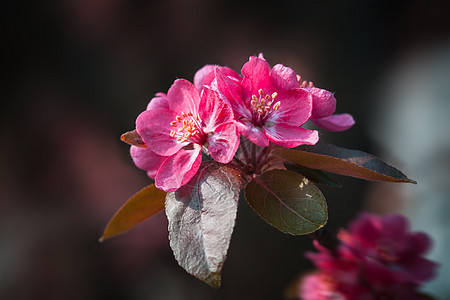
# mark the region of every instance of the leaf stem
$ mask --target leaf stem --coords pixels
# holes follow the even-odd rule
[[[251,145],[251,155],[252,165],[255,166],[257,165],[256,156],[256,146],[253,142]]]
[[[245,165],[240,159],[235,156],[233,159],[233,161],[235,161],[241,168],[245,167]]]
[[[248,142],[247,142],[243,139],[241,139],[241,147],[240,145],[244,158],[245,162],[248,163],[249,161],[249,154],[247,148]]]

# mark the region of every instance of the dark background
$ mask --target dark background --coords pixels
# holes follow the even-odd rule
[[[338,103],[337,112],[349,112],[356,118],[356,126],[344,133],[322,133],[322,137],[336,144],[377,154],[379,149],[368,136],[372,106],[378,102],[376,95],[377,83],[389,67],[412,50],[436,47],[448,40],[450,32],[449,7],[442,2],[424,1],[248,1],[170,0],[166,1],[120,0],[67,0],[63,1],[1,1],[2,27],[2,87],[0,169],[0,299],[281,299],[297,276],[312,267],[302,254],[312,248],[310,238],[285,235],[266,224],[242,200],[223,275],[222,287],[215,291],[189,275],[177,265],[168,245],[166,217],[162,214],[124,235],[99,245],[97,240],[110,217],[127,198],[150,181],[143,172],[135,168],[128,154],[129,147],[119,141],[121,133],[133,129],[135,119],[156,92],[166,92],[177,77],[192,80],[195,71],[206,64],[228,65],[238,71],[250,56],[262,52],[271,65],[279,63],[292,67],[304,78],[335,93]],[[364,205],[369,184],[361,180],[338,177],[344,187],[339,189],[322,188],[329,204],[329,229],[334,232],[348,222]]]

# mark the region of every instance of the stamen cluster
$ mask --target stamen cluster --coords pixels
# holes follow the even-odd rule
[[[273,92],[272,95],[266,94],[263,98],[264,92],[261,88],[260,90],[259,88],[258,95],[252,95],[252,99],[250,103],[253,109],[253,119],[258,125],[262,125],[266,119],[279,109],[281,105],[281,101],[274,103],[277,96],[277,92]]]
[[[202,129],[202,123],[198,115],[191,112],[186,113],[182,111],[181,116],[177,115],[175,120],[170,122],[171,126],[176,128],[176,130],[170,130],[170,136],[174,138],[180,142],[185,142],[187,141],[198,144],[202,144],[206,137]]]

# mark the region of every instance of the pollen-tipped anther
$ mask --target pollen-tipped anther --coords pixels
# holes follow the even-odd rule
[[[282,101],[280,101],[276,102],[273,106],[273,110],[276,111],[280,108],[281,102]]]

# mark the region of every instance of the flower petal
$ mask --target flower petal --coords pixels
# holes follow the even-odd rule
[[[280,93],[275,99],[274,102],[280,101],[280,105],[279,109],[270,116],[268,120],[275,123],[283,123],[292,126],[300,126],[304,124],[311,116],[312,104],[312,98],[310,94],[306,91],[302,89],[296,89]]]
[[[245,120],[241,120],[243,121],[238,121],[237,120],[236,125],[240,133],[246,137],[252,142],[257,145],[261,147],[267,147],[269,144],[269,140],[266,136],[262,129],[255,126],[251,123]]]
[[[311,119],[315,124],[324,129],[330,131],[344,131],[352,127],[355,123],[354,119],[353,118],[350,114],[346,113],[342,114],[335,114],[327,117],[321,118],[311,118]]]
[[[150,150],[161,156],[170,156],[180,150],[184,146],[188,143],[182,143],[170,136],[170,133],[173,128],[169,123],[175,120],[176,114],[170,110],[166,109],[155,109],[142,112],[138,117],[136,121],[136,130]]]
[[[182,112],[188,113],[189,112],[196,114],[198,113],[198,109],[200,102],[200,97],[199,92],[192,83],[184,79],[177,79],[174,83],[169,90],[167,96],[169,99],[170,110],[171,110],[181,115]]]
[[[312,115],[313,118],[320,118],[327,117],[331,115],[335,112],[336,108],[336,100],[332,92],[322,89],[313,87],[311,88],[303,88],[306,90],[312,95],[312,100],[313,104]]]
[[[426,234],[422,232],[418,232],[413,234],[410,236],[410,242],[412,246],[412,247],[418,255],[422,255],[424,254],[431,248],[432,242],[431,238]]]
[[[214,132],[208,139],[209,144],[208,149],[210,154],[213,159],[221,163],[229,163],[233,158],[239,146],[240,141],[238,132],[236,126],[232,121],[228,123],[219,125]]]
[[[154,98],[152,98],[147,107],[147,110],[162,108],[169,109],[169,101],[166,94],[159,92],[161,93],[157,93]]]
[[[194,84],[198,91],[202,91],[203,85],[209,85],[212,80],[213,80],[214,76],[214,69],[217,67],[214,65],[205,65],[205,66],[201,68],[195,73],[194,78]]]
[[[241,89],[240,82],[235,78],[226,75],[220,68],[216,68],[215,73],[215,80],[212,84],[213,88],[217,87],[217,89],[225,98],[229,103],[235,113],[235,118],[242,117],[250,117],[248,109],[245,105],[241,97]]]
[[[406,271],[408,275],[412,276],[412,281],[413,279],[415,284],[421,284],[435,277],[436,276],[436,272],[438,265],[434,262],[422,257],[415,257],[407,262],[409,263],[402,265]]]
[[[150,178],[154,179],[157,172],[160,166],[167,158],[166,156],[161,156],[156,154],[149,149],[140,147],[132,146],[130,148],[130,154],[134,162],[137,167],[143,170],[148,171],[147,173]]]
[[[271,81],[275,89],[279,92],[300,88],[300,84],[297,80],[297,76],[294,70],[288,67],[286,67],[281,64],[276,64],[270,72]]]
[[[171,156],[164,161],[160,167],[155,178],[155,183],[156,187],[167,192],[171,192],[175,191],[180,187],[189,182],[197,172],[201,163],[202,158],[201,151],[201,147],[195,144],[192,150],[186,150],[184,149]]]
[[[225,76],[229,76],[236,79],[240,82],[243,78],[233,70],[230,68],[221,66],[211,65],[205,65],[205,66],[198,70],[194,76],[194,84],[196,88],[200,91],[202,90],[204,85],[211,85],[212,82],[215,77],[215,69],[219,69]]]
[[[301,127],[291,126],[283,124],[275,124],[270,127],[263,127],[266,135],[270,141],[277,145],[284,147],[292,148],[303,144],[310,145],[316,144],[319,139],[317,131],[313,130],[309,130]]]
[[[271,94],[274,90],[270,78],[270,68],[268,63],[263,59],[255,57],[250,57],[250,59],[242,68],[241,72],[244,76],[242,83],[242,88],[243,102],[246,103],[251,101],[251,95],[258,95],[259,88],[263,90],[264,94]]]
[[[204,87],[199,108],[199,115],[204,124],[204,131],[207,133],[214,132],[217,126],[224,123],[232,122],[234,117],[233,112],[230,106],[222,100],[217,92],[208,87]]]

